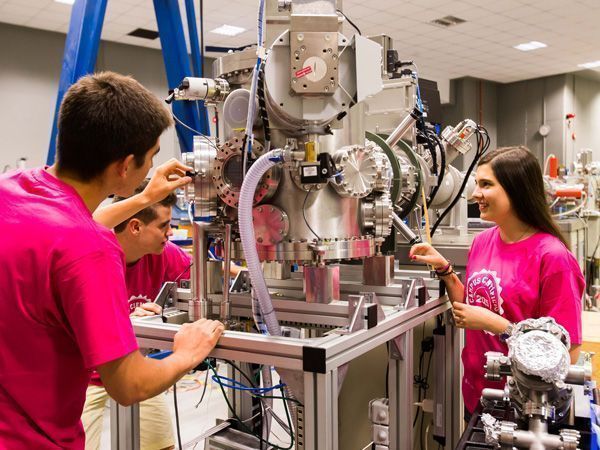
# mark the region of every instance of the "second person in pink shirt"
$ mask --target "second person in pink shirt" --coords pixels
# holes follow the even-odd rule
[[[497,226],[487,230],[476,236],[469,252],[464,285],[454,272],[451,264],[429,244],[418,244],[412,247],[410,255],[413,260],[431,265],[445,282],[452,305],[456,326],[466,329],[466,340],[462,355],[464,370],[462,386],[467,418],[474,412],[484,387],[502,388],[501,383],[484,380],[485,352],[492,351],[507,353],[507,346],[501,338],[511,324],[529,318],[552,317],[569,332],[571,340],[571,359],[576,361],[582,339],[581,315],[582,297],[585,285],[581,271],[551,215],[546,201],[540,165],[534,155],[524,147],[499,148],[487,154],[480,160],[476,173],[476,188],[472,196],[478,202],[482,220],[493,221]]]

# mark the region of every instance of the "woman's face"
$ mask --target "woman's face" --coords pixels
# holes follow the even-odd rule
[[[473,193],[473,197],[479,206],[480,214],[481,219],[494,222],[498,224],[502,223],[506,218],[514,214],[512,208],[508,195],[496,178],[490,164],[485,164],[478,167],[476,171],[476,187]]]

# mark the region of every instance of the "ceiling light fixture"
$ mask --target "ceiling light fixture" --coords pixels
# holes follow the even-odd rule
[[[54,0],[55,2],[69,5],[73,5],[75,0]]]
[[[465,20],[458,17],[449,15],[450,16],[446,16],[430,21],[431,24],[440,27],[445,28],[456,25],[467,22]]]
[[[530,41],[530,42],[517,45],[514,46],[514,48],[523,51],[530,51],[546,47],[548,45],[541,42],[535,41]]]
[[[585,62],[587,63],[578,64],[578,67],[589,69],[597,68],[600,67],[600,60],[595,60],[597,61]]]
[[[130,36],[151,40],[153,40],[159,37],[159,33],[156,31],[142,28],[138,28],[128,33],[128,36]]]
[[[221,26],[216,28],[212,30],[209,31],[212,33],[219,34],[229,36],[235,36],[240,34],[245,31],[247,30],[245,29],[240,27],[228,25],[223,25]]]

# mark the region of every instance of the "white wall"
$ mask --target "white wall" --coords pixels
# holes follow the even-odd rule
[[[579,152],[582,148],[589,148],[593,149],[594,160],[600,160],[600,80],[574,75],[572,87],[573,97],[573,111],[576,115],[573,129],[576,136],[573,147],[575,152]]]
[[[3,104],[0,108],[0,137],[2,141],[0,148],[0,173],[8,164],[13,169],[18,158],[26,156],[28,168],[45,164],[56,100],[65,39],[63,34],[21,27],[0,23],[0,100]],[[96,70],[111,70],[131,75],[162,99],[168,91],[161,51],[142,47],[138,47],[102,41],[100,46]],[[161,137],[161,150],[154,162],[160,163],[179,154],[177,139],[173,127]]]

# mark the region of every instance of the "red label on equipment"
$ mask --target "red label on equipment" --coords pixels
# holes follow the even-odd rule
[[[295,77],[297,78],[301,78],[311,73],[312,71],[312,67],[310,66],[306,66],[301,69],[297,71],[296,70]]]

